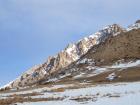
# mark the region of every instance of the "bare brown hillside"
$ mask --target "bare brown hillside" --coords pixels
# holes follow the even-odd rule
[[[98,66],[96,67],[108,66],[113,64],[123,59],[123,63],[124,62],[134,61],[140,59],[140,29],[136,29],[138,30],[134,30],[127,32],[122,33],[116,36],[112,36],[107,39],[103,42],[98,45],[94,46],[87,54],[81,57],[81,59],[76,62],[75,62],[68,67],[62,70],[60,71],[62,72],[55,73],[54,77],[57,77],[57,75],[62,75],[67,73],[71,73],[71,76],[61,79],[61,82],[67,82],[69,81],[74,82],[75,80],[78,81],[82,82],[84,81],[88,81],[96,83],[102,82],[106,82],[108,81],[106,78],[108,75],[114,72],[119,78],[115,78],[112,82],[133,81],[139,81],[140,79],[140,75],[139,70],[140,72],[140,66],[127,68],[112,69],[111,71],[107,71],[99,74],[95,76],[94,75],[89,77],[86,77],[91,74],[96,70],[95,67]],[[76,79],[72,78],[76,75],[81,74],[84,73],[85,73],[82,78]],[[80,61],[82,61],[82,63],[77,63]],[[90,70],[89,68],[90,66]],[[120,71],[121,70],[123,71]]]
[[[103,42],[99,45],[93,47],[85,56],[86,58],[90,58],[95,59],[95,61],[102,63],[107,64],[110,62],[113,62],[120,59],[139,59],[140,57],[140,29],[136,30],[133,30],[129,32],[123,33],[121,33],[121,34],[114,37],[112,37],[108,38],[105,42]]]

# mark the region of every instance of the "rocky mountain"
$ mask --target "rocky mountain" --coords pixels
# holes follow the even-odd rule
[[[84,55],[77,61],[63,69],[59,70],[59,72],[55,73],[56,74],[51,77],[54,78],[58,78],[54,81],[56,82],[63,83],[71,83],[75,81],[79,82],[92,83],[110,82],[122,82],[139,81],[140,79],[140,29],[133,29],[133,30],[125,32],[123,32],[115,36],[111,36],[107,38],[104,42],[100,42],[100,43],[101,44],[95,45]]]
[[[139,32],[140,25],[140,21],[137,21],[137,22],[130,26],[126,29],[116,24],[110,25],[89,36],[84,38],[76,43],[70,44],[62,51],[60,52],[56,55],[48,58],[47,61],[42,64],[35,66],[24,73],[15,80],[4,87],[5,88],[16,88],[32,86],[40,84],[42,84],[64,78],[64,77],[69,76],[81,75],[83,71],[87,73],[90,73],[90,69],[92,71],[96,71],[96,66],[101,66],[106,64],[110,64],[113,62],[127,58],[137,59],[140,58],[140,35],[139,37],[140,31]],[[134,37],[133,34],[137,34]]]
[[[135,24],[130,25],[127,29],[127,31],[131,31],[131,30],[140,28],[140,20],[137,20],[135,23]]]

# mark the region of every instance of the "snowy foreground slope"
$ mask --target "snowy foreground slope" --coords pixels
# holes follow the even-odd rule
[[[28,103],[16,104],[19,105],[83,105],[81,104],[90,105],[140,105],[140,82],[133,82],[129,83],[123,83],[105,84],[92,86],[87,88],[75,89],[71,90],[67,90],[63,92],[55,93],[49,94],[51,93],[45,93],[47,94],[43,96],[46,97],[48,97],[52,95],[56,96],[55,97],[59,96],[64,97],[68,97],[61,101],[52,101],[44,102]],[[41,95],[40,97],[42,97]]]

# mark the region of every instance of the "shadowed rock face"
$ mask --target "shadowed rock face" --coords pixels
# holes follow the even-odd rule
[[[137,44],[135,44],[128,41],[132,41],[131,38],[131,36],[134,41],[136,39],[130,35],[125,36],[120,34],[125,34],[127,30],[126,30],[118,25],[117,24],[113,24],[106,27],[102,30],[99,31],[94,34],[81,40],[76,43],[72,44],[69,44],[64,50],[60,52],[55,56],[49,57],[46,62],[45,62],[30,69],[19,77],[16,80],[6,86],[12,88],[29,86],[32,85],[37,85],[41,81],[45,81],[49,80],[49,78],[60,70],[70,65],[74,62],[78,60],[78,59],[82,59],[81,57],[86,54],[86,56],[96,60],[97,58],[97,61],[101,60],[101,58],[107,61],[110,61],[110,59],[115,58],[114,55],[117,58],[121,57],[123,54],[124,56],[123,57],[129,55],[133,55],[129,53],[126,53],[126,51],[130,51],[132,47],[134,51],[137,50],[138,50],[138,48],[134,48],[133,47],[137,45],[138,43],[138,41],[136,41]],[[112,54],[112,58],[109,59],[110,54]],[[122,40],[120,36],[124,36],[122,38]],[[131,48],[129,49],[128,47],[130,46]],[[97,52],[93,54],[92,52]],[[126,37],[129,37],[127,40]],[[133,27],[130,28],[133,29]],[[135,27],[134,30],[136,27],[135,25]],[[121,41],[123,40],[124,42]],[[123,44],[123,48],[122,46]]]

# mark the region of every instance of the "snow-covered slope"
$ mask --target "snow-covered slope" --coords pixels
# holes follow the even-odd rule
[[[35,92],[35,91],[40,93],[40,95],[36,96],[30,96],[30,99],[37,99],[44,98],[48,99],[54,97],[52,98],[56,98],[60,97],[64,99],[62,100],[43,101],[37,102],[30,102],[19,103],[17,100],[16,104],[19,105],[82,105],[80,104],[85,105],[139,105],[140,103],[139,96],[140,98],[140,82],[128,82],[126,83],[119,83],[107,84],[91,85],[89,86],[85,84],[86,86],[86,88],[72,89],[66,89],[65,91],[59,92],[52,92],[48,91],[51,89],[47,88],[48,87],[38,90],[31,90],[30,93]],[[23,92],[7,94],[8,95],[2,94],[0,98],[1,99],[6,99],[9,95],[16,94],[20,95],[22,94],[26,94],[29,92],[27,91],[23,91]],[[69,87],[69,85],[64,85],[66,86],[54,86],[54,88],[52,87],[53,90],[55,87],[55,89]],[[23,98],[29,97],[25,95],[25,97]]]

